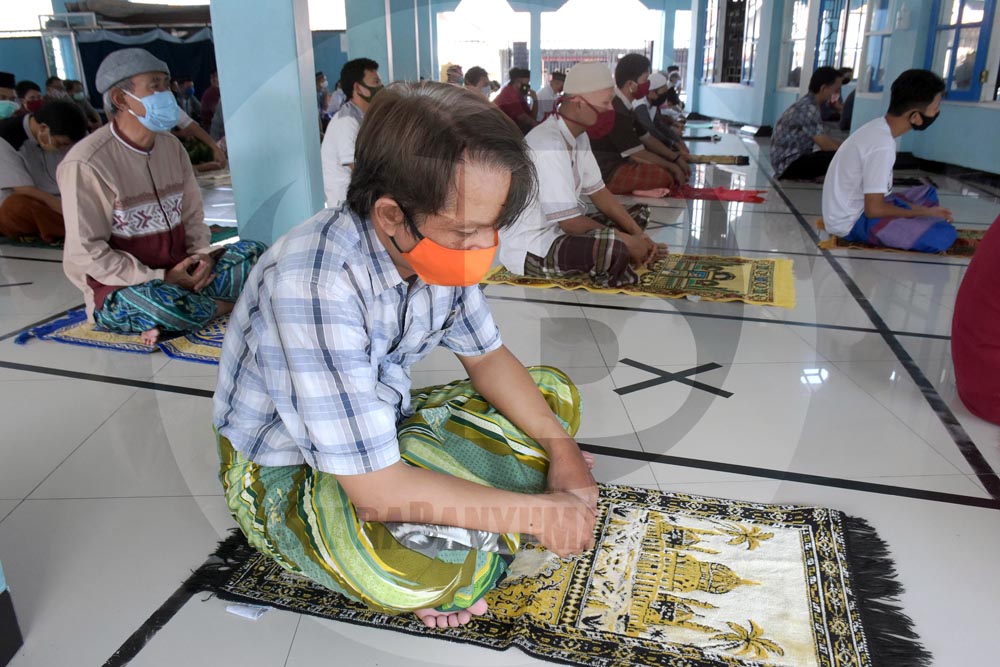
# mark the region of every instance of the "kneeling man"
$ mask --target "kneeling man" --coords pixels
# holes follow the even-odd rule
[[[525,533],[559,555],[577,554],[593,545],[597,491],[588,463],[572,437],[579,425],[579,394],[566,376],[552,368],[525,369],[504,345],[477,282],[487,273],[496,251],[498,230],[512,223],[535,193],[535,175],[520,132],[501,110],[468,89],[440,83],[396,84],[381,91],[361,122],[345,207],[325,210],[279,239],[262,257],[234,311],[223,348],[214,415],[227,505],[251,544],[286,568],[380,611],[416,613],[428,627],[455,627],[487,611],[483,596],[502,579]],[[440,344],[456,354],[470,379],[412,392],[410,367]]]

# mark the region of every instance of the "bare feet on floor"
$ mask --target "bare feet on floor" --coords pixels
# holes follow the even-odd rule
[[[142,342],[147,345],[153,346],[157,343],[160,332],[158,328],[153,328],[149,330],[142,333],[140,337]]]
[[[588,452],[583,451],[581,453],[584,459],[588,469],[593,469],[595,464],[595,460],[594,455]]]
[[[414,612],[419,619],[429,628],[457,628],[470,622],[476,616],[484,615],[488,609],[488,605],[484,599],[480,599],[467,609],[456,612],[441,612],[434,609],[421,609]]]

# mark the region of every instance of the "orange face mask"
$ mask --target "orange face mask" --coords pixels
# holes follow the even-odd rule
[[[498,232],[494,232],[494,246],[485,249],[467,250],[458,250],[444,247],[416,231],[419,241],[411,251],[405,252],[400,249],[394,238],[390,236],[391,241],[421,279],[429,285],[466,287],[479,283],[489,270],[496,252],[499,239]]]

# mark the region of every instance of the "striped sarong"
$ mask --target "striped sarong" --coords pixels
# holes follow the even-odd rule
[[[909,218],[868,218],[863,212],[849,233],[844,237],[847,241],[904,250],[933,253],[945,252],[955,243],[958,234],[956,228],[945,219],[925,216]],[[889,194],[884,198],[889,204],[905,209],[911,209],[913,205],[932,207],[939,205],[938,191],[931,185],[922,185],[911,188],[900,194]]]
[[[527,252],[523,273],[528,277],[557,278],[588,275],[596,286],[614,288],[635,284],[639,278],[632,267],[629,254],[624,242],[616,238],[614,222],[601,213],[589,213],[589,217],[607,228],[592,231],[584,235],[560,235],[551,245],[544,258]],[[648,225],[650,214],[648,205],[636,203],[626,210],[643,230]]]
[[[155,280],[119,289],[109,294],[94,314],[95,324],[110,331],[125,333],[140,333],[155,328],[165,332],[182,332],[198,330],[216,318],[216,300],[236,302],[253,267],[266,248],[262,243],[243,239],[226,247],[226,251],[216,262],[214,280],[200,292],[194,292],[161,280]]]
[[[318,471],[305,464],[288,466],[260,466],[244,458],[223,436],[217,436],[221,463],[220,476],[230,510],[251,545],[287,569],[381,612],[398,613],[430,607],[449,612],[469,607],[500,581],[522,540],[517,533],[500,535],[440,526],[420,526],[359,521],[355,508],[333,475]],[[447,474],[484,485],[530,495],[545,491],[548,460],[545,450],[480,397],[467,379],[450,384],[412,392],[411,398],[414,414],[399,425],[398,439],[402,460],[410,465]],[[527,369],[553,412],[571,435],[579,428],[580,398],[576,388],[564,373],[546,366]]]

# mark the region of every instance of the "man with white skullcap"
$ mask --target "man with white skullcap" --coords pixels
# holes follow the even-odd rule
[[[534,277],[559,277],[587,274],[598,287],[619,287],[637,282],[635,269],[666,254],[666,244],[657,245],[644,232],[642,227],[606,188],[590,145],[588,131],[614,120],[613,98],[616,88],[608,67],[602,63],[588,62],[575,65],[567,74],[562,97],[549,117],[526,136],[539,179],[539,199],[509,228],[501,230],[500,259],[509,271]],[[587,207],[580,199],[586,194],[601,213],[595,216],[586,215]]]
[[[96,83],[111,121],[75,146],[60,165],[56,175],[63,198],[66,234],[63,264],[67,277],[83,292],[89,318],[104,329],[125,333],[141,333],[145,343],[154,344],[161,332],[180,332],[199,329],[218,315],[230,312],[254,263],[265,248],[257,242],[242,241],[217,250],[210,249],[210,229],[205,225],[202,199],[191,163],[181,143],[168,132],[176,125],[180,110],[170,88],[169,66],[143,49],[129,48],[108,55],[97,70]]]
[[[669,90],[669,84],[666,76],[661,72],[654,72],[649,77],[650,89],[645,97],[637,98],[633,103],[633,111],[637,125],[671,150],[680,152],[683,157],[691,153],[681,137],[681,133],[670,118],[661,113],[661,105],[666,104]]]

